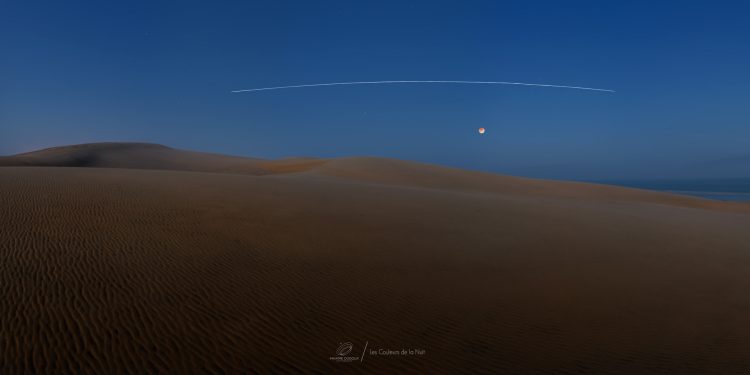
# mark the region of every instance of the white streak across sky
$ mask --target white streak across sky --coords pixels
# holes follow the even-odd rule
[[[343,82],[308,84],[267,87],[236,90],[230,91],[234,93],[253,92],[275,90],[328,86],[359,85],[392,84],[458,84],[509,85],[528,86],[572,89],[605,92],[615,92],[615,90],[576,86],[548,84],[515,82],[493,81],[470,81],[448,80],[389,80],[385,81],[365,81]]]

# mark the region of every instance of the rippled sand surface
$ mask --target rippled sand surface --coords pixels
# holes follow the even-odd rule
[[[616,187],[522,179],[393,160],[372,158],[263,160],[189,154],[197,160],[183,160],[185,151],[158,148],[162,160],[154,162],[152,145],[124,147],[125,153],[107,146],[72,156],[70,149],[1,160],[0,174],[0,374],[33,373],[342,373],[671,373],[749,373],[750,367],[750,210],[746,204],[718,202]],[[350,356],[361,356],[366,342],[369,350],[424,349],[424,355],[369,355],[347,364],[331,359],[345,341],[354,345]]]

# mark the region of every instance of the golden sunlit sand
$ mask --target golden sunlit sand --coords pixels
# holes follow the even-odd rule
[[[599,185],[516,178],[389,159],[369,158],[260,160],[184,151],[156,145],[109,143],[51,149],[0,159],[0,288],[0,373],[92,373],[380,373],[593,373],[597,374],[690,373],[750,373],[750,205]],[[424,354],[411,356],[366,356],[360,361],[344,363],[330,360],[347,341],[354,345],[350,355],[360,356],[366,342],[369,348],[424,350]]]

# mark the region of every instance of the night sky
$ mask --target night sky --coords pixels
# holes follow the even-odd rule
[[[750,27],[748,2],[684,1],[485,1],[239,1],[235,2],[183,1],[0,1],[0,155],[59,145],[104,141],[147,141],[188,149],[259,157],[372,155],[408,159],[525,176],[578,179],[726,176],[750,177]],[[532,87],[455,85],[401,85],[326,87],[249,93],[229,93],[235,89],[328,82],[379,80],[496,80],[598,87],[617,90],[611,93]],[[479,126],[488,129],[484,136],[477,133]]]

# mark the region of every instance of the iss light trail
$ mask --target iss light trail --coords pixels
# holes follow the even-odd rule
[[[264,91],[290,89],[315,87],[332,86],[365,85],[396,84],[460,84],[483,85],[505,85],[528,86],[582,90],[614,93],[615,90],[577,86],[549,84],[516,82],[494,81],[469,81],[447,80],[389,80],[387,81],[366,81],[344,82],[323,83],[294,85],[256,88],[236,90],[230,91],[234,93],[255,92]]]

